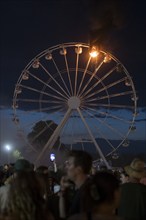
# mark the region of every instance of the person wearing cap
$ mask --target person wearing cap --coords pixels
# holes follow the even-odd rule
[[[5,185],[0,187],[0,213],[6,212],[5,211],[5,209],[7,205],[8,199],[8,197],[10,186],[13,181],[17,175],[18,172],[27,172],[32,171],[33,167],[31,163],[28,160],[24,159],[19,159],[15,162],[14,167],[14,173],[5,181]]]
[[[14,165],[14,168],[15,172],[24,171],[26,172],[33,171],[33,166],[28,160],[24,159],[18,159]]]
[[[131,164],[124,167],[125,172],[127,173],[129,177],[128,182],[121,185],[121,197],[120,204],[118,210],[118,214],[119,216],[129,220],[142,220],[146,219],[146,187],[145,185],[140,183],[141,179],[145,177],[146,177],[146,172],[145,165],[144,161],[138,158],[136,158],[132,160]]]

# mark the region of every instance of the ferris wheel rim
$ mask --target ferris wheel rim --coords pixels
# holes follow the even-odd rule
[[[49,52],[53,53],[53,52],[63,48],[80,47],[82,47],[88,49],[90,48],[90,45],[85,43],[77,42],[70,42],[72,43],[67,43],[59,44],[55,46],[49,48],[43,51],[33,58],[24,69],[21,74],[17,82],[14,93],[13,98],[13,104],[14,114],[17,115],[17,107],[16,109],[17,102],[17,98],[18,94],[16,92],[16,87],[20,85],[21,87],[22,77],[24,73],[25,72],[29,71],[30,68],[35,60],[38,60],[43,59],[44,56]],[[104,54],[104,55],[108,53],[108,54],[111,58],[117,65],[121,65],[125,73],[127,78],[130,80],[130,84],[132,93],[134,96],[134,104],[132,108],[134,111],[134,113],[130,124],[132,125],[130,126],[134,125],[137,111],[137,98],[135,89],[134,84],[129,73],[122,63],[114,56],[111,53],[103,51],[99,51]],[[124,142],[128,137],[131,131],[130,129],[129,129],[123,140],[118,146],[117,148],[112,151],[108,154],[106,155],[108,156],[117,150]],[[41,106],[41,98],[42,98],[44,94],[42,93],[40,93],[40,99],[39,103]],[[107,95],[109,102],[110,104],[110,96],[111,95]],[[42,111],[41,107],[40,106],[40,111]],[[62,76],[62,71],[60,71],[60,72]],[[69,69],[69,73],[71,70],[72,69]],[[75,72],[75,67],[73,71]],[[44,87],[44,90],[41,91],[45,91],[45,89]],[[106,89],[107,93],[108,94],[108,91]],[[96,75],[95,79],[97,77]],[[101,83],[103,83],[102,80]],[[55,78],[54,75],[53,77]],[[99,80],[98,77],[97,79]],[[67,99],[69,98],[68,96]],[[45,85],[43,86],[45,87]],[[122,95],[121,93],[120,95]],[[105,107],[107,107],[106,105]],[[101,89],[102,91],[102,88]],[[113,106],[114,108],[114,105]]]

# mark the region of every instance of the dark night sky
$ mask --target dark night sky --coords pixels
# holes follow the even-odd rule
[[[65,42],[82,42],[89,43],[90,39],[91,23],[90,19],[92,7],[88,7],[94,0],[90,1],[86,0],[35,0],[1,0],[0,3],[0,60],[0,109],[11,108],[14,89],[16,83],[21,73],[21,72],[31,59],[44,50],[52,46]],[[142,0],[123,0],[120,11],[124,20],[123,24],[117,28],[111,29],[103,43],[103,47],[117,57],[122,62],[129,72],[132,77],[139,98],[138,103],[139,109],[140,107],[145,114],[146,108],[146,100],[145,96],[146,92],[146,55],[145,57],[146,49],[146,23],[145,2]],[[94,13],[94,22],[98,21],[98,17]],[[97,11],[101,10],[97,6]]]
[[[29,61],[36,55],[43,50],[51,46],[64,42],[73,42],[78,41],[85,42],[89,42],[90,31],[89,20],[90,8],[88,8],[88,0],[74,0],[66,1],[68,0],[33,1],[29,0],[19,1],[13,1],[1,0],[0,5],[0,23],[1,27],[0,44],[0,69],[1,73],[0,96],[0,101],[1,105],[11,106],[11,103],[14,86],[22,70]],[[124,15],[125,22],[123,26],[117,30],[115,29],[111,34],[109,40],[107,35],[108,48],[126,67],[132,76],[139,96],[139,106],[146,106],[146,100],[143,95],[146,93],[145,81],[145,70],[146,66],[145,57],[146,45],[145,41],[146,37],[146,32],[145,28],[146,24],[146,19],[144,1],[140,0],[141,1],[123,1],[122,9],[121,10]]]

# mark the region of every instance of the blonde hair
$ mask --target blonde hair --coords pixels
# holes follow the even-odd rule
[[[44,219],[42,220],[48,219],[44,216],[46,216],[46,205],[45,201],[43,198],[43,196],[40,182],[39,180],[34,172],[21,172],[17,177],[13,183],[11,185],[9,195],[9,200],[7,208],[7,213],[13,216],[14,215],[16,219],[23,220],[39,220]]]

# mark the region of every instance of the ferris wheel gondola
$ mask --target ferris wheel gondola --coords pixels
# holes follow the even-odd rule
[[[112,54],[105,51],[97,51],[95,47],[90,48],[89,44],[78,42],[61,44],[51,47],[42,52],[32,59],[24,69],[21,74],[16,84],[13,97],[14,121],[25,130],[27,134],[38,121],[46,121],[51,120],[55,122],[57,126],[37,157],[37,161],[40,160],[48,149],[52,149],[58,137],[65,146],[70,149],[83,149],[89,151],[93,149],[97,149],[97,155],[102,158],[108,168],[107,157],[116,153],[119,148],[125,144],[131,131],[135,128],[135,118],[137,114],[137,97],[133,81],[127,70],[121,62]],[[50,125],[46,124],[47,129]]]

